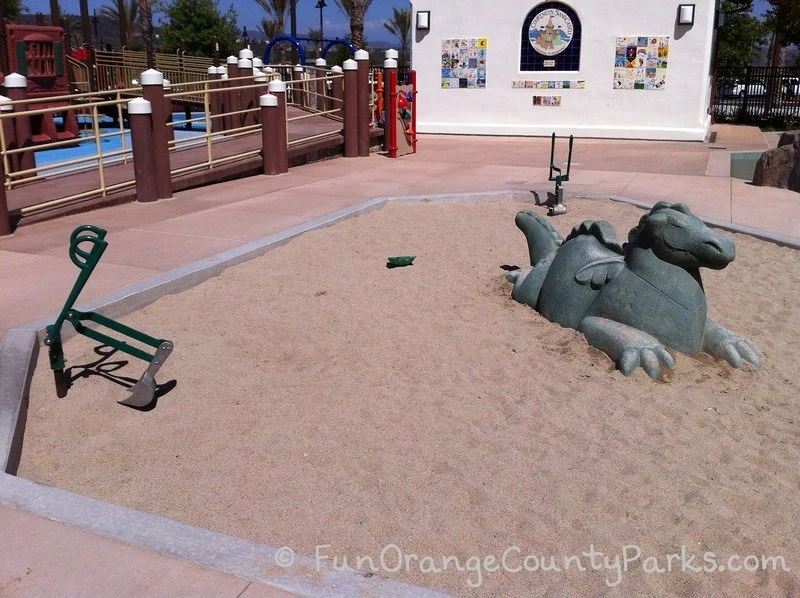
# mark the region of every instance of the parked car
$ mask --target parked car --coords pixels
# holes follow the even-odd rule
[[[736,82],[731,89],[731,95],[744,98],[746,95],[750,97],[767,95],[767,88],[766,83],[762,80],[756,80],[747,85],[743,83]]]
[[[795,96],[800,95],[800,78],[789,77],[782,80],[782,90],[785,95],[790,96]]]

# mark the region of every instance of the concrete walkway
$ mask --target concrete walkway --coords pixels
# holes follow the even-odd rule
[[[130,597],[141,596],[170,598],[179,596],[241,598],[259,598],[287,596],[292,595],[276,588],[202,567],[193,563],[111,540],[90,532],[6,507],[0,506],[0,594],[5,598],[40,596],[105,596]]]
[[[77,225],[90,223],[109,229],[109,248],[80,300],[92,298],[187,263],[374,197],[507,189],[542,190],[553,189],[548,180],[549,139],[422,136],[418,154],[393,161],[378,155],[360,159],[338,159],[292,169],[288,174],[275,177],[253,177],[175,194],[175,199],[153,204],[127,204],[20,227],[12,237],[0,238],[0,332],[59,310],[78,273],[67,257],[67,239]],[[0,595],[201,595],[244,596],[279,595],[275,589],[101,537],[86,531],[0,506]],[[723,176],[707,176],[711,164],[720,172],[720,152],[727,152],[722,134],[714,144],[593,140],[576,140],[571,181],[564,186],[568,193],[627,197],[652,204],[661,200],[686,202],[698,214],[800,239],[800,194],[755,186]],[[731,146],[738,150],[766,149],[770,143],[765,137],[726,131]]]

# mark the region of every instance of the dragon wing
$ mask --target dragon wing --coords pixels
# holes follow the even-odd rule
[[[589,285],[595,289],[599,288],[606,284],[614,278],[624,269],[625,265],[624,257],[621,254],[616,256],[606,257],[590,263],[580,269],[575,276],[575,280],[582,285]]]

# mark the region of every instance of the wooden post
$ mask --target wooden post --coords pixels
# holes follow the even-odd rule
[[[13,118],[4,118],[2,121],[3,134],[5,138],[6,150],[19,148],[16,140],[15,123]],[[8,163],[9,161],[8,172],[14,172],[19,171],[20,155],[15,153],[8,156]],[[14,107],[8,103],[12,101],[9,97],[0,95],[0,112],[5,113],[13,113]]]
[[[207,69],[209,84],[209,108],[210,112],[209,119],[212,131],[216,132],[221,129],[221,119],[217,117],[221,113],[220,104],[220,97],[221,93],[213,90],[219,89],[220,85],[219,81],[221,74],[218,74],[218,70],[216,66],[212,66]]]
[[[369,129],[370,117],[369,58],[369,53],[362,49],[355,52],[355,60],[357,63],[357,82],[358,126],[358,157],[369,157],[370,150]]]
[[[165,126],[169,123],[173,123],[172,106],[172,100],[165,97],[164,102],[165,128],[166,127],[168,141],[174,141],[175,137],[174,126]],[[164,78],[162,86],[165,94],[170,92],[171,86],[170,80]]]
[[[384,85],[383,96],[384,118],[384,127],[383,150],[389,152],[391,145],[390,123],[395,123],[396,115],[390,113],[389,107],[390,105],[389,98],[390,100],[391,87],[390,82],[392,73],[397,74],[397,61],[392,58],[387,58],[384,62],[384,72],[383,77]],[[387,49],[386,54],[388,55],[390,51]]]
[[[280,173],[288,172],[288,144],[286,112],[286,84],[279,79],[269,81],[268,88],[268,93],[277,97],[278,104],[275,128],[271,135],[275,138],[272,142],[278,157],[277,159],[278,169]]]
[[[279,162],[280,154],[280,150],[278,146],[280,140],[277,131],[279,127],[279,101],[276,95],[267,93],[260,96],[259,103],[261,110],[262,132],[262,151],[263,173],[266,175],[278,175],[281,171]]]
[[[0,237],[12,234],[12,230],[10,217],[8,209],[5,185],[5,172],[3,160],[0,158]],[[0,95],[0,114],[5,113],[10,113],[14,108],[8,104],[10,99]],[[11,119],[3,119],[2,123],[4,130],[13,129],[13,123],[11,127],[6,127],[6,123],[12,124]],[[8,144],[8,137],[5,142]],[[5,24],[0,23],[0,27]]]
[[[164,95],[164,79],[162,73],[153,69],[149,69],[141,74],[140,79],[144,99],[151,103],[152,113],[152,136],[153,146],[152,151],[155,179],[155,186],[158,199],[172,198],[172,187],[167,127],[166,122],[166,99]]]
[[[358,109],[358,65],[356,61],[348,59],[343,63],[344,81],[343,123],[344,135],[344,157],[349,158],[358,157],[358,122],[359,118]]]
[[[254,85],[252,60],[248,58],[240,58],[238,62],[238,73],[239,77],[249,77],[239,82],[238,85]],[[240,89],[240,110],[257,109],[257,95],[254,88]],[[242,113],[237,120],[243,126],[248,126],[256,123],[256,118],[254,113]],[[246,51],[241,50],[240,55]],[[247,50],[247,52],[253,53]]]
[[[293,67],[292,74],[292,78],[293,82],[292,87],[293,91],[292,98],[293,102],[303,108],[307,106],[305,95],[303,91],[304,67],[298,64]]]
[[[10,235],[12,232],[11,222],[7,202],[5,186],[5,174],[2,160],[0,160],[0,237]]]
[[[238,77],[238,57],[231,55],[226,58],[228,83],[226,84],[229,88],[238,86],[241,82],[230,80]],[[226,113],[235,112],[239,110],[239,94],[238,90],[230,90],[226,92],[227,102]],[[230,130],[238,127],[238,123],[239,115],[235,115],[227,114],[225,129]]]
[[[219,45],[219,39],[217,35],[212,38],[212,64],[215,68],[220,66]]]
[[[331,102],[331,109],[338,111],[333,114],[336,116],[342,116],[342,105],[344,98],[344,91],[343,70],[339,65],[331,67],[332,83],[331,96],[334,98]]]
[[[326,60],[322,58],[318,58],[315,62],[316,72],[315,78],[320,78],[316,82],[316,100],[315,104],[317,109],[322,112],[327,109],[326,103],[327,87],[327,80],[323,77],[327,77],[327,65]]]
[[[218,131],[222,132],[228,129],[230,120],[230,117],[226,114],[229,110],[229,94],[226,90],[229,84],[227,72],[225,72],[225,67],[218,67],[222,72],[218,85],[223,90],[216,94],[218,98],[220,112],[220,116],[216,120],[219,125]]]
[[[23,100],[27,100],[27,78],[16,73],[11,73],[5,77],[4,83],[8,97],[14,101]],[[26,115],[15,117],[14,124],[16,141],[19,148],[33,147],[31,117]],[[32,148],[30,151],[26,151],[19,154],[19,170],[27,170],[35,168],[35,157]],[[26,112],[29,108],[27,104],[18,104],[14,106],[14,112]]]
[[[263,91],[267,88],[269,78],[266,73],[265,73],[259,69],[257,71],[254,67],[254,83],[260,87],[254,89],[255,94],[259,101]],[[259,110],[253,113],[258,124],[263,123],[262,117],[263,110]]]
[[[158,200],[158,195],[156,187],[156,174],[154,164],[154,153],[152,103],[142,98],[135,98],[127,103],[130,124],[134,172],[136,186],[137,202],[152,202]]]

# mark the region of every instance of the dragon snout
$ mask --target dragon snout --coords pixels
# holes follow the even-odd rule
[[[714,269],[722,269],[735,259],[735,247],[733,239],[727,235],[713,234],[710,237],[703,241],[699,249],[697,257],[701,260],[703,266]]]

